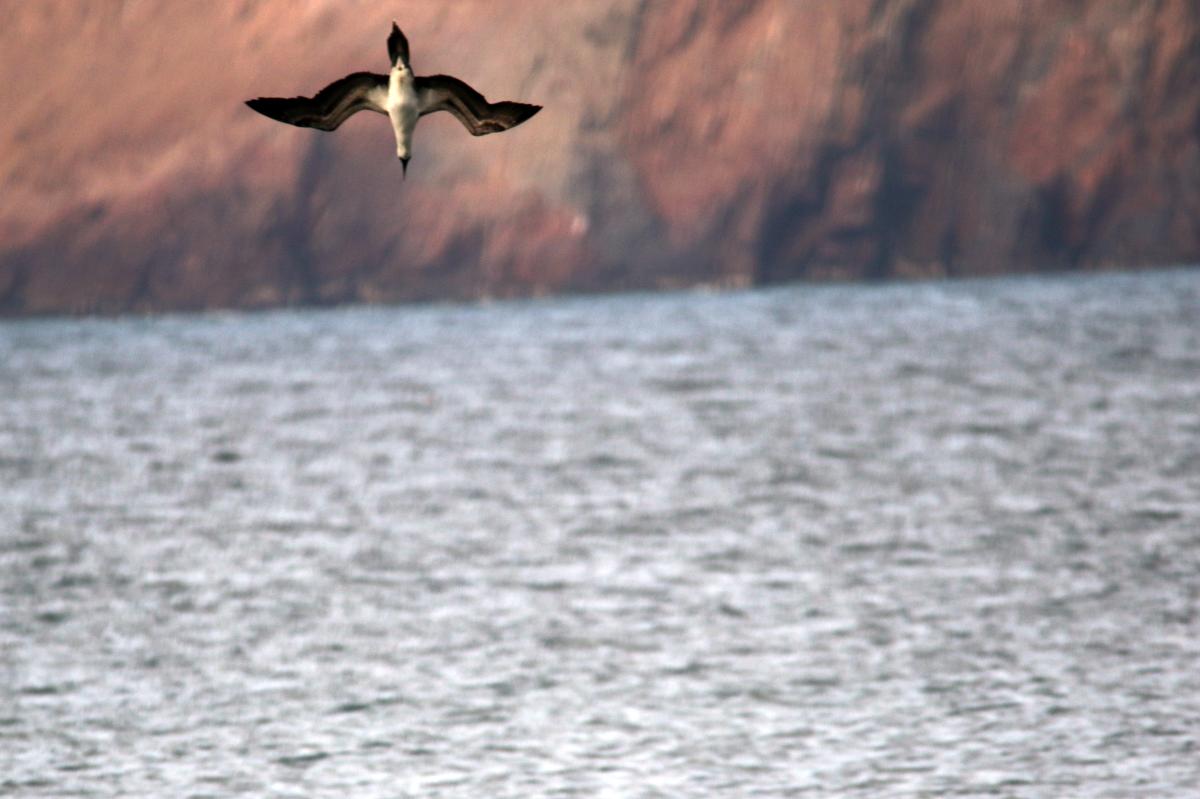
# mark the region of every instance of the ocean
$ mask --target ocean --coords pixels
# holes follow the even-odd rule
[[[19,797],[1053,797],[1195,797],[1200,769],[1200,270],[559,299],[511,303],[0,323],[0,795]]]

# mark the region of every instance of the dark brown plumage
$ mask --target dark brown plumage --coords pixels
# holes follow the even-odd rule
[[[473,135],[478,136],[509,130],[527,120],[540,111],[542,106],[509,101],[489,103],[483,95],[459,79],[444,75],[417,77],[415,83],[422,116],[440,111],[446,111],[454,115]]]
[[[388,40],[388,53],[393,65],[389,75],[359,71],[328,85],[312,97],[258,98],[246,102],[250,108],[272,119],[292,125],[326,131],[335,131],[351,116],[364,109],[388,115],[396,136],[398,157],[407,169],[413,134],[418,120],[428,114],[444,111],[454,115],[475,137],[509,130],[528,120],[541,110],[542,106],[511,101],[489,102],[482,94],[460,79],[445,75],[417,77],[412,73],[408,39],[394,22]]]
[[[371,101],[372,92],[387,92],[388,78],[383,75],[359,71],[339,80],[324,88],[311,98],[302,97],[284,98],[259,98],[247,101],[247,105],[254,110],[270,118],[296,126],[314,128],[324,131],[334,131],[349,117],[362,110],[373,110],[385,114],[384,108]]]

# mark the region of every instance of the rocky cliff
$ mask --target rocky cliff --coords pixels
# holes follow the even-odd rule
[[[206,4],[153,0],[41,0],[8,6],[0,44],[0,310],[11,314],[204,308],[521,295],[560,291],[839,278],[943,275],[1181,263],[1200,261],[1200,4],[1186,0],[595,0],[585,2],[446,0],[243,0]],[[417,72],[458,74],[490,96],[543,103],[547,110],[511,134],[474,139],[446,114],[422,122],[408,181],[402,183],[386,119],[361,113],[334,135],[285,127],[253,114],[240,101],[253,96],[307,94],[348,71],[386,68],[384,40],[393,16],[409,33]]]

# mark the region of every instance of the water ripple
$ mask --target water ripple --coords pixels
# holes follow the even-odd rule
[[[1192,796],[1200,776],[1200,454],[1200,272],[1155,274],[553,301],[470,308],[400,308],[118,321],[43,321],[0,324],[0,795],[27,797],[180,796],[530,797],[535,796]]]

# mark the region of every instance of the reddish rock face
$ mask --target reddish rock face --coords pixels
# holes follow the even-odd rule
[[[1200,260],[1200,6],[1190,0],[846,0],[800,3],[789,0],[599,0],[583,3],[411,0],[382,10],[367,0],[185,4],[162,0],[42,0],[12,7],[0,32],[0,101],[9,112],[0,130],[0,310],[7,313],[97,312],[524,295],[560,291],[829,278],[915,276],[1182,263]],[[286,127],[253,114],[240,101],[258,95],[308,94],[349,71],[386,67],[385,37],[394,13],[410,35],[417,72],[457,74],[493,97],[539,102],[547,110],[510,134],[474,139],[446,114],[422,122],[408,181],[402,183],[386,119],[363,113],[332,135]]]

